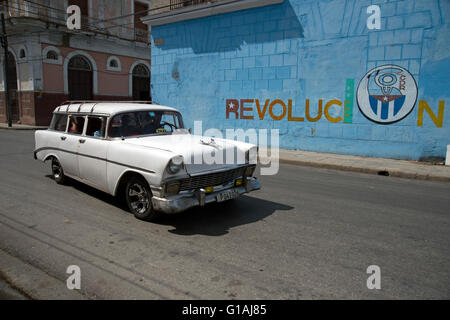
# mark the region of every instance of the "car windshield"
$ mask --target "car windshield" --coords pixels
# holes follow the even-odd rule
[[[119,114],[113,117],[110,123],[109,134],[110,137],[126,137],[157,134],[171,134],[179,129],[183,129],[183,124],[181,116],[178,112],[170,111],[140,111],[136,112],[131,112]]]

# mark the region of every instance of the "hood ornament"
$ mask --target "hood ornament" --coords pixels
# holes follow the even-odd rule
[[[205,140],[205,138],[201,138],[200,141],[200,143],[204,145],[208,145],[219,149],[220,147],[215,141],[213,138],[209,138],[209,141]]]

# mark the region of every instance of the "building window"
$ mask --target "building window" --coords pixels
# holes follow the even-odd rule
[[[24,49],[21,49],[19,54],[19,58],[22,59],[26,58],[26,54]]]
[[[62,56],[58,48],[57,48],[53,46],[48,46],[44,48],[42,54],[43,58],[43,62],[46,63],[53,64],[57,64],[61,65],[62,63]]]
[[[89,25],[90,21],[89,20],[89,5],[88,0],[69,0],[68,2],[68,6],[75,5],[76,5],[80,8],[81,16],[81,21],[82,27],[90,26]]]
[[[47,59],[52,60],[58,60],[58,54],[54,51],[50,50],[52,51],[48,51],[46,57]]]
[[[73,57],[69,62],[68,66],[69,70],[76,70],[91,71],[92,69],[90,64],[88,60],[84,57],[80,55]]]
[[[148,32],[148,26],[140,20],[142,19],[140,18],[147,16],[148,12],[148,5],[146,4],[135,1],[134,4],[134,19],[135,37],[135,41],[144,42],[148,42],[149,37]]]
[[[121,71],[121,64],[119,58],[118,58],[114,56],[109,56],[107,60],[107,66],[106,64],[107,70],[112,71]]]
[[[69,0],[68,2],[68,6],[75,5],[79,6],[80,8],[81,14],[85,16],[88,16],[89,11],[88,0]]]

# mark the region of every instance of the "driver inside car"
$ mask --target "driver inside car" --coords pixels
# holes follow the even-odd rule
[[[143,113],[139,120],[140,120],[140,122],[142,130],[142,134],[154,134],[156,131],[155,121],[155,117],[153,116],[149,113]]]

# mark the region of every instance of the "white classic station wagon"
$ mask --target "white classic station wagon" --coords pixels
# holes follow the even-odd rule
[[[61,185],[70,177],[110,194],[124,197],[131,212],[139,219],[152,220],[161,212],[168,213],[176,213],[195,206],[201,206],[211,202],[220,202],[235,198],[240,195],[260,188],[260,183],[253,175],[256,165],[255,156],[256,146],[246,143],[232,140],[218,139],[192,135],[184,127],[181,114],[173,108],[153,104],[126,102],[76,102],[72,101],[55,108],[49,130],[36,130],[34,158],[44,161],[50,160],[53,179]],[[213,157],[218,151],[226,155],[226,161],[204,161]]]

